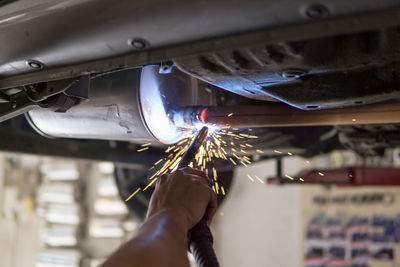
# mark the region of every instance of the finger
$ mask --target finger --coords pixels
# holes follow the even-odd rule
[[[195,175],[207,177],[205,173],[206,172],[201,171],[201,170],[189,167],[186,167],[179,169],[182,170],[184,173],[195,174]]]
[[[193,174],[191,175],[186,175],[184,176],[188,178],[186,179],[191,179],[193,181],[198,181],[202,183],[202,184],[208,186],[206,187],[210,187],[211,183],[211,180],[204,178],[206,177],[194,175]]]
[[[206,210],[205,217],[206,220],[208,225],[210,225],[213,217],[214,216],[218,206],[218,203],[216,195],[214,191],[210,189],[210,199]]]
[[[169,176],[169,174],[164,174],[160,177],[159,178],[159,182],[160,184],[164,184],[167,180]]]
[[[161,175],[163,176],[158,177],[156,183],[156,187],[158,187],[165,183],[168,177],[168,175],[166,174]],[[155,179],[154,177],[153,179]]]
[[[183,169],[179,169],[172,174],[171,179],[173,183],[180,183],[181,179],[185,179],[189,181],[192,178],[190,177],[201,180],[207,184],[211,183],[212,182],[203,172],[199,171],[194,171],[194,169],[188,168],[181,168]]]
[[[211,182],[211,180],[204,172],[197,169],[195,169],[188,167],[187,167],[180,169],[186,174],[190,174],[202,177],[208,181],[209,182]]]

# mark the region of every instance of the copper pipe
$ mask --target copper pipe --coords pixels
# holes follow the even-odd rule
[[[392,103],[388,104],[378,104],[352,107],[336,109],[316,110],[301,110],[288,106],[279,105],[257,106],[249,106],[207,107],[202,109],[202,119],[204,123],[215,124],[221,127],[245,128],[258,127],[273,127],[296,126],[312,126],[335,125],[368,124],[377,124],[400,123],[400,103]]]

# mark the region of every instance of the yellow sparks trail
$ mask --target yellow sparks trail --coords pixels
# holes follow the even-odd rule
[[[222,196],[226,194],[225,189],[218,184],[218,172],[213,165],[213,159],[221,159],[229,162],[236,167],[239,163],[246,167],[252,163],[252,159],[250,155],[254,155],[255,152],[261,154],[265,153],[258,149],[251,151],[246,150],[255,147],[251,144],[245,143],[246,139],[254,139],[258,136],[241,133],[234,133],[239,129],[230,127],[220,130],[214,133],[210,134],[207,140],[199,150],[193,161],[189,163],[189,167],[197,168],[205,172],[207,176],[212,174],[213,182],[212,188],[216,194],[222,193]],[[155,162],[149,170],[153,172],[149,178],[149,182],[143,189],[139,188],[128,197],[125,201],[129,201],[134,196],[141,190],[145,191],[155,183],[160,176],[167,173],[175,171],[178,167],[183,155],[186,151],[196,134],[195,132],[190,132],[181,140],[175,144],[168,146],[165,150],[166,155]],[[137,152],[141,152],[150,149],[151,143],[141,144],[142,148],[138,149]],[[254,176],[260,183],[265,183],[258,176]],[[248,174],[248,178],[253,182],[256,181]],[[228,138],[228,140],[224,140],[223,137]],[[228,117],[233,116],[232,112]],[[232,151],[229,155],[227,151]],[[247,130],[251,132],[252,128]]]
[[[148,143],[140,145],[143,147],[150,146],[151,144],[152,143]]]
[[[226,116],[229,117],[230,117],[234,114],[232,113],[231,113]]]
[[[295,179],[287,174],[285,174],[285,177],[291,180],[293,180]]]
[[[158,160],[156,163],[155,162],[153,166],[155,166],[162,162],[164,159],[162,159]]]
[[[215,184],[216,192],[216,194],[219,194],[219,186],[217,181]]]
[[[317,175],[324,176],[324,174],[320,172],[317,173],[319,174]]]
[[[253,176],[261,183],[264,184],[264,181],[261,179],[256,175]]]
[[[248,173],[247,176],[251,182],[254,182],[254,180]]]
[[[125,201],[126,203],[128,201],[142,189],[140,187],[138,188],[134,191],[135,192],[131,194]]]
[[[147,147],[142,148],[137,150],[137,152],[141,152],[149,149],[148,145]]]
[[[224,187],[222,185],[221,187],[221,191],[224,196],[226,194],[225,191]]]
[[[304,179],[303,178],[299,178],[300,181],[303,182],[304,182]]]
[[[282,154],[282,152],[277,150],[274,150],[274,153],[281,154]]]
[[[157,181],[158,178],[156,178],[152,180],[143,190],[144,191],[148,189],[155,181]]]

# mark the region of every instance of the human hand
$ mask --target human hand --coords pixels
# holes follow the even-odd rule
[[[209,225],[217,207],[217,199],[215,194],[209,186],[210,180],[202,171],[187,167],[184,168],[180,169],[171,174],[165,174],[159,178],[156,184],[155,190],[152,196],[147,214],[147,219],[148,219],[157,214],[163,212],[170,214],[181,224],[185,231],[188,231],[204,217]]]

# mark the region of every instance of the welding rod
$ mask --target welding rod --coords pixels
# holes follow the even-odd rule
[[[193,255],[196,261],[198,267],[220,267],[213,248],[213,237],[211,232],[204,218],[202,220],[191,229],[188,234],[188,240],[189,250]],[[187,166],[193,160],[206,139],[208,134],[208,127],[203,127],[197,134],[188,149],[185,153],[178,167],[183,167]]]

